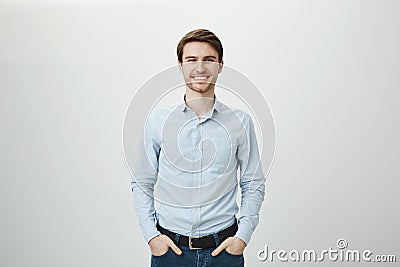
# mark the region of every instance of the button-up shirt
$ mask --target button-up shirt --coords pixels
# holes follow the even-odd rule
[[[248,114],[241,110],[231,108],[216,99],[213,108],[204,116],[200,118],[186,105],[184,101],[171,106],[153,110],[147,118],[139,147],[137,160],[133,169],[131,186],[134,197],[134,204],[140,226],[147,242],[161,233],[156,228],[157,222],[163,227],[173,232],[188,236],[203,236],[218,232],[235,223],[237,214],[239,210],[237,200],[238,184],[241,188],[240,211],[238,218],[239,228],[235,236],[242,239],[247,245],[259,221],[259,212],[265,193],[265,178],[262,171],[256,137],[252,120]]]

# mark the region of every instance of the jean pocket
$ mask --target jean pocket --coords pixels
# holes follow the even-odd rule
[[[173,251],[172,250],[170,247],[166,252],[158,256],[151,254],[153,256],[151,257],[158,258],[164,257],[171,252],[169,251]]]
[[[235,257],[243,257],[243,253],[239,254],[234,254],[230,253],[225,249],[222,251],[225,252],[228,256]]]

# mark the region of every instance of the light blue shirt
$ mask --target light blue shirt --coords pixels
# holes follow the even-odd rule
[[[147,242],[161,233],[156,229],[156,220],[163,227],[173,232],[188,236],[203,236],[218,232],[234,223],[239,210],[237,200],[238,184],[242,194],[240,201],[239,229],[235,236],[241,239],[248,244],[259,220],[259,210],[264,199],[265,189],[265,178],[262,171],[256,137],[252,120],[248,114],[238,109],[232,109],[216,99],[213,108],[201,120],[183,101],[175,105],[154,110],[150,114],[145,125],[137,159],[132,172],[133,176],[131,186],[134,197],[134,204],[140,226]]]

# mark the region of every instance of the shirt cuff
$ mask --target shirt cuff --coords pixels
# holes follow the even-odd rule
[[[161,234],[154,225],[150,225],[150,226],[143,227],[143,232],[144,238],[147,243],[149,243],[150,240],[156,236]]]
[[[244,223],[241,224],[239,224],[239,227],[237,232],[235,235],[235,237],[239,238],[245,242],[247,246],[249,244],[252,234],[255,231],[250,226]]]

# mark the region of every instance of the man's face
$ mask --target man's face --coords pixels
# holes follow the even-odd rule
[[[219,62],[218,53],[212,46],[205,42],[190,42],[185,45],[183,49],[182,62],[178,62],[181,67],[187,87],[194,91],[201,93],[204,93],[214,88],[215,83],[217,79],[218,75],[222,70],[223,65],[223,61]]]

